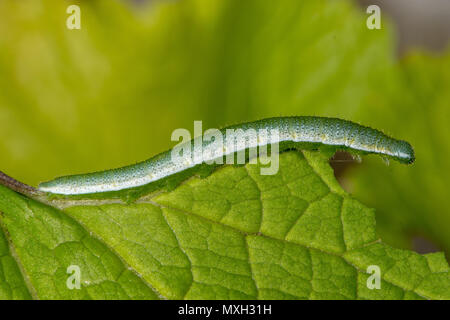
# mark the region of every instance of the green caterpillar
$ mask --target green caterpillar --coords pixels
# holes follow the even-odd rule
[[[234,130],[238,133],[232,138],[239,142],[245,141],[248,143],[239,143],[237,148],[228,149],[221,147],[217,150],[217,144],[212,141],[203,141],[196,138],[179,146],[191,152],[192,157],[186,158],[186,161],[173,161],[173,149],[169,150],[140,163],[122,168],[86,174],[61,177],[51,181],[40,184],[38,190],[51,194],[62,195],[83,195],[113,192],[140,187],[174,178],[187,177],[199,171],[195,168],[205,167],[205,163],[213,164],[208,166],[213,167],[226,157],[243,151],[248,153],[252,149],[264,147],[278,143],[280,151],[293,148],[302,149],[317,149],[328,148],[334,150],[346,150],[361,154],[376,153],[408,165],[415,161],[413,147],[407,142],[394,139],[377,130],[348,121],[334,118],[300,116],[298,117],[288,117],[270,118],[232,126],[219,130],[224,136],[224,145],[235,142],[227,140],[227,131]],[[276,137],[272,134],[270,140],[261,138],[257,133],[263,130],[277,133]],[[201,141],[201,149],[194,147]]]

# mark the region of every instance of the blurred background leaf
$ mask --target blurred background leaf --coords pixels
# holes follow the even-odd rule
[[[420,235],[450,252],[450,207],[446,185],[450,180],[448,158],[450,133],[447,124],[449,118],[449,54],[439,57],[417,54],[398,62],[394,30],[387,17],[383,16],[383,30],[367,30],[366,13],[350,1],[334,1],[206,0],[123,2],[107,0],[78,2],[81,8],[81,30],[67,30],[66,7],[73,2],[28,0],[24,1],[3,0],[0,6],[0,169],[32,185],[59,175],[85,172],[120,166],[142,160],[173,145],[170,139],[171,132],[180,126],[192,130],[194,120],[203,120],[204,128],[215,127],[264,117],[286,115],[318,115],[344,118],[382,129],[388,133],[411,142],[417,151],[417,163],[411,167],[397,165],[385,166],[377,159],[365,158],[362,164],[343,172],[340,178],[345,187],[377,210],[378,231],[387,242],[397,246],[410,247],[415,236]]]
[[[393,115],[378,118],[377,123],[381,128],[383,124],[398,136],[407,138],[415,148],[417,161],[413,166],[407,167],[394,164],[387,168],[376,161],[371,161],[353,171],[349,181],[355,182],[353,190],[356,197],[368,204],[375,204],[378,212],[377,220],[378,228],[383,239],[396,243],[401,241],[405,247],[414,243],[410,241],[417,237],[424,238],[449,251],[450,245],[450,195],[448,187],[450,180],[450,89],[450,52],[439,57],[426,54],[412,54],[402,61],[398,74],[398,84],[382,89],[379,100],[367,103],[367,118],[371,117],[372,110],[384,105],[392,109]],[[369,190],[375,192],[369,195]]]

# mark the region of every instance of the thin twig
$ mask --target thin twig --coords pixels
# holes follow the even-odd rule
[[[0,184],[9,188],[24,195],[33,196],[39,193],[38,192],[34,187],[30,186],[18,181],[11,177],[0,171]]]

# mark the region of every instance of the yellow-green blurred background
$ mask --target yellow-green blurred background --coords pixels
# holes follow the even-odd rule
[[[289,115],[318,115],[345,118],[378,128],[398,138],[408,140],[416,149],[417,161],[413,166],[385,165],[378,157],[366,157],[361,164],[350,163],[338,176],[344,187],[356,197],[377,210],[378,231],[383,240],[395,246],[423,251],[450,250],[450,49],[447,44],[449,23],[439,15],[446,10],[438,9],[410,25],[401,18],[403,10],[411,10],[411,2],[400,1],[394,9],[385,1],[376,1],[382,8],[382,30],[369,30],[366,26],[368,1],[310,0],[218,0],[124,1],[0,0],[0,170],[31,185],[57,176],[105,169],[141,161],[171,146],[170,136],[173,130],[180,127],[193,130],[193,120],[203,120],[204,128],[219,127],[232,123],[272,116]],[[68,30],[66,9],[72,3],[81,7],[81,30]]]

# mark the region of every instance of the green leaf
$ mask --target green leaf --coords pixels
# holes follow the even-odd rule
[[[15,299],[27,299],[31,298],[30,293],[27,288],[24,280],[17,264],[11,253],[10,249],[2,229],[0,229],[0,300]]]
[[[106,299],[124,298],[129,299],[151,298],[184,299],[450,299],[450,280],[449,267],[442,254],[422,255],[409,251],[392,248],[382,243],[376,236],[374,210],[364,206],[341,189],[335,179],[326,154],[318,152],[303,152],[291,151],[280,155],[280,169],[276,175],[264,176],[259,174],[259,165],[224,166],[206,178],[192,177],[172,191],[162,191],[144,196],[131,204],[120,203],[116,200],[56,200],[52,203],[63,209],[57,209],[25,197],[0,186],[0,205],[2,226],[6,230],[29,291],[35,298]],[[78,265],[81,271],[81,289],[70,290],[65,286],[69,275],[66,270],[69,265]],[[381,273],[381,289],[369,289],[367,283],[369,276],[367,268],[372,265],[379,266]]]
[[[93,237],[75,221],[60,211],[56,209],[24,197],[0,185],[0,206],[3,213],[1,220],[4,231],[8,234],[15,253],[13,257],[22,267],[21,279],[17,280],[19,272],[15,263],[9,262],[9,266],[5,264],[5,275],[8,270],[10,274],[6,281],[0,280],[0,287],[6,287],[9,283],[20,289],[24,281],[28,286],[28,290],[22,295],[13,295],[14,298],[28,298],[31,294],[34,298],[45,299],[138,299],[148,298],[152,299],[158,297],[150,287],[135,273],[129,270],[129,266],[116,255],[103,243]],[[78,265],[82,271],[82,285],[80,290],[69,290],[65,283],[68,278],[67,268],[72,265]]]
[[[377,99],[367,103],[367,116],[379,125],[383,123],[390,128],[394,136],[407,136],[409,141],[415,148],[418,161],[412,167],[407,168],[394,164],[387,168],[376,161],[368,161],[355,172],[350,179],[354,182],[352,190],[359,199],[377,208],[380,235],[391,243],[402,244],[408,248],[411,244],[411,235],[423,237],[450,253],[450,198],[448,194],[448,183],[450,179],[450,132],[448,124],[450,117],[449,101],[450,97],[450,51],[438,56],[427,54],[411,54],[405,58],[393,81],[389,81],[379,89],[381,93]]]

